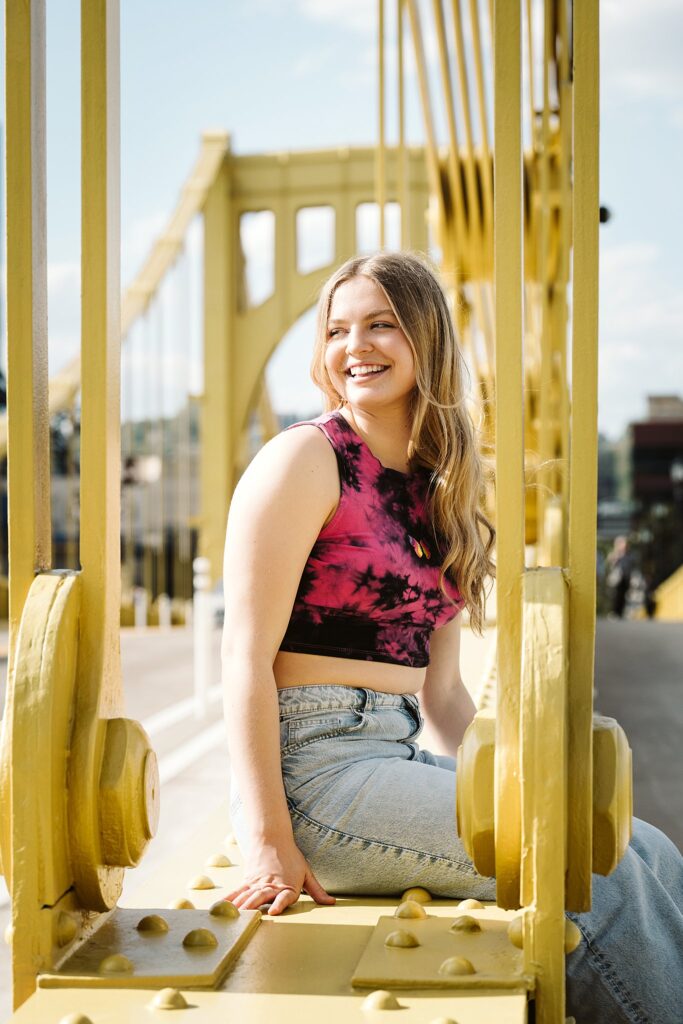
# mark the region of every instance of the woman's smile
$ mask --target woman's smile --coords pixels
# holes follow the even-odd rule
[[[362,395],[374,407],[406,403],[415,386],[415,376],[413,351],[383,290],[375,281],[361,274],[341,283],[334,293],[330,307],[325,364],[332,383],[341,398],[348,401]]]

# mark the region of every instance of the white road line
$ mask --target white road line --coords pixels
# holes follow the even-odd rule
[[[194,697],[189,697],[170,705],[151,715],[141,723],[150,738],[171,727],[181,721],[194,715],[194,708],[195,704]],[[209,703],[217,702],[221,698],[222,686],[218,684],[209,689],[207,694]]]
[[[170,781],[205,754],[226,741],[225,723],[221,720],[202,732],[159,761],[159,771],[160,781],[162,785]]]

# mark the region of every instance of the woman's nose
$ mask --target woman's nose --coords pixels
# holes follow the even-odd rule
[[[356,352],[366,352],[372,349],[372,340],[368,335],[364,326],[357,327],[353,326],[349,330],[347,337],[347,351],[351,353]]]

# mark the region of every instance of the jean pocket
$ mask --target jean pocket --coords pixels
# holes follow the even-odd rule
[[[339,710],[323,712],[319,711],[304,712],[288,716],[281,721],[281,745],[283,750],[289,751],[322,740],[354,733],[363,726],[362,712],[351,709],[339,709]]]

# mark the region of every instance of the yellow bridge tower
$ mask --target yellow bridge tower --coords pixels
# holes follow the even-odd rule
[[[380,6],[378,147],[236,157],[226,136],[208,135],[170,226],[119,305],[118,1],[83,0],[81,12],[82,212],[82,347],[79,361],[48,384],[46,347],[45,0],[6,4],[9,551],[9,675],[0,767],[2,870],[12,897],[11,944],[16,1021],[79,1024],[147,1020],[159,1010],[200,1007],[200,1019],[376,1021],[387,1011],[406,1006],[405,1021],[523,1022],[534,998],[537,1024],[564,1024],[564,957],[577,940],[564,912],[590,907],[592,871],[611,872],[631,835],[630,750],[618,724],[592,718],[597,428],[598,0],[488,3],[433,2],[431,24],[418,0],[398,0],[398,145],[387,145],[383,2]],[[458,828],[478,869],[497,877],[497,906],[434,904],[424,891],[410,891],[400,906],[385,899],[352,899],[322,910],[305,900],[276,922],[213,901],[211,877],[194,878],[188,896],[171,907],[119,908],[124,869],[136,867],[155,833],[160,795],[156,758],[143,728],[124,716],[119,660],[121,485],[120,432],[120,353],[182,253],[191,221],[203,219],[204,392],[201,398],[201,498],[194,519],[201,550],[218,578],[227,505],[247,454],[246,435],[255,410],[265,437],[276,429],[264,387],[264,367],[281,337],[314,301],[321,280],[357,248],[356,208],[376,201],[385,245],[387,203],[399,203],[402,246],[438,252],[472,374],[474,402],[496,453],[497,589],[497,690],[495,708],[477,713],[459,755]],[[78,568],[52,566],[49,497],[49,413],[69,406],[81,390],[81,525]],[[241,217],[265,209],[273,214],[274,288],[258,306],[249,301],[239,229]],[[331,209],[334,241],[328,263],[304,272],[297,263],[297,211],[315,206]],[[405,38],[413,47],[425,137],[424,149],[405,144]],[[196,836],[196,869],[213,850],[213,872],[241,863],[234,845],[216,855],[222,835]],[[417,942],[387,954],[387,933],[406,929]],[[537,53],[530,22],[536,5],[543,16],[542,48]],[[436,43],[436,68],[430,68],[423,41],[428,27]],[[160,446],[163,550],[166,441]],[[438,108],[447,137],[436,134]]]

